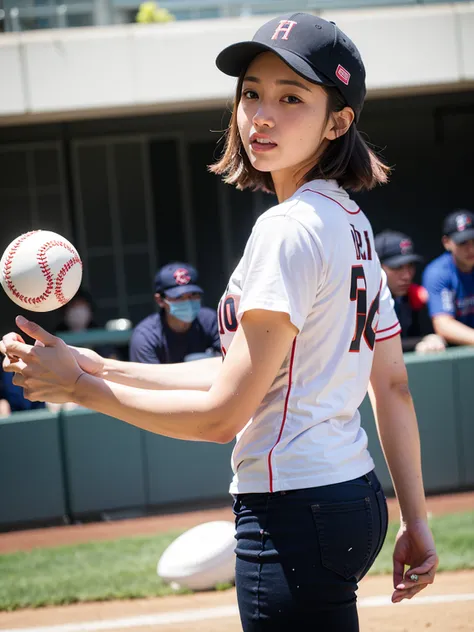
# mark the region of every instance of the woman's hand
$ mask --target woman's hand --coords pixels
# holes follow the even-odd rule
[[[94,351],[87,348],[75,347],[69,346],[69,348],[81,369],[88,374],[100,377],[104,370],[105,362],[104,358]]]
[[[0,350],[5,354],[4,365],[4,370],[8,372],[15,372],[13,383],[23,388],[25,397],[31,401],[45,401],[53,403],[64,403],[74,401],[74,392],[76,384],[84,371],[80,366],[73,351],[59,338],[49,333],[36,324],[28,321],[21,316],[16,319],[17,326],[36,341],[34,346],[26,344],[22,338],[17,333],[11,333],[4,336]]]
[[[75,358],[81,369],[90,375],[99,376],[103,373],[105,365],[105,361],[103,357],[91,349],[79,347],[68,346]],[[25,340],[17,333],[11,333],[7,335],[17,341],[25,344]],[[0,352],[6,355],[5,343],[0,340]],[[30,331],[32,323],[28,322],[28,325],[25,325],[24,331],[31,335]],[[11,362],[7,355],[4,361],[4,366],[8,366]],[[38,340],[36,339],[35,346],[45,346]]]
[[[406,598],[410,599],[433,582],[439,562],[430,528],[425,520],[419,520],[409,524],[402,524],[397,535],[393,558],[393,577],[395,590],[392,596],[392,602],[397,603]],[[405,566],[409,567],[405,573]]]

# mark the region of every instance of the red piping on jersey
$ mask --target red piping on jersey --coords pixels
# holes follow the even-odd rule
[[[396,336],[400,334],[401,332],[401,327],[399,330],[392,334],[382,338],[376,338],[376,342],[387,340]]]
[[[399,325],[399,322],[396,322],[391,326],[387,328],[379,330],[377,330],[377,334],[380,333],[382,333],[390,330]]]
[[[313,190],[309,188],[302,190],[302,193],[307,192],[311,192],[322,196],[336,203],[348,213],[354,215],[359,213],[360,212],[360,208],[359,208],[355,211],[350,211],[344,207],[341,203],[327,195],[324,194],[318,191]]]
[[[268,455],[269,484],[269,489],[271,494],[273,491],[273,474],[271,461],[273,452],[275,448],[279,442],[281,438],[286,421],[289,399],[291,391],[292,385],[292,378],[294,358],[295,354],[296,342],[296,337],[293,342],[290,361],[289,370],[288,390],[286,395],[283,416],[278,437],[275,443],[271,449]]]

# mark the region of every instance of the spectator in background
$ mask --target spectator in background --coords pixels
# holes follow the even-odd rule
[[[424,288],[413,283],[416,270],[416,264],[422,262],[422,257],[414,252],[413,242],[408,236],[402,233],[387,230],[382,232],[375,237],[375,247],[383,269],[387,275],[387,283],[395,302],[395,308],[402,330],[401,334],[403,350],[424,353],[443,351],[445,347],[445,343],[441,337],[433,333],[427,310],[428,295]]]
[[[33,410],[45,408],[45,404],[41,402],[31,402],[24,397],[23,390],[22,388],[13,384],[13,374],[4,372],[0,364],[0,418],[9,416],[11,413],[29,410]]]
[[[159,270],[155,277],[155,300],[160,311],[149,316],[139,323],[133,333],[130,344],[130,361],[146,363],[182,363],[189,355],[209,352],[214,354],[221,353],[216,311],[202,306],[203,289],[197,284],[198,272],[190,264],[174,262],[166,265]]]
[[[4,374],[3,367],[0,367],[0,418],[8,417],[11,412],[11,408],[9,403],[7,399],[6,400],[6,395],[4,387]]]
[[[446,252],[434,260],[426,267],[423,277],[423,285],[427,289],[429,297],[429,312],[432,319],[434,330],[451,345],[474,345],[474,214],[466,210],[458,210],[447,216],[444,222],[442,242]]]
[[[62,319],[56,329],[56,334],[67,333],[80,333],[86,330],[99,328],[99,325],[95,319],[95,307],[90,293],[81,287],[76,294],[60,311]],[[108,358],[119,358],[118,350],[112,345],[103,344],[94,346],[93,349],[102,356]]]
[[[56,329],[57,332],[81,332],[87,329],[99,327],[94,320],[94,306],[91,295],[83,288],[80,288],[76,294],[61,310],[62,319]]]

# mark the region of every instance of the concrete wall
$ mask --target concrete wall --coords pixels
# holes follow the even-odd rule
[[[222,105],[231,93],[235,81],[216,70],[214,62],[217,52],[230,43],[250,38],[265,19],[259,17],[190,21],[160,25],[134,25],[42,31],[1,35],[0,44],[0,125],[37,120],[58,120],[119,113],[192,109]],[[323,17],[335,20],[360,47],[367,68],[369,95],[437,89],[459,89],[474,83],[474,5],[454,4],[320,12]]]

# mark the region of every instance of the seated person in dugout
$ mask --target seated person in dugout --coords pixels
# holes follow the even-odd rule
[[[448,215],[443,224],[443,232],[442,243],[446,251],[427,266],[423,275],[423,284],[429,295],[428,305],[435,332],[444,338],[449,345],[474,345],[474,214],[465,210],[459,210]]]
[[[375,247],[382,266],[387,275],[387,282],[395,303],[395,308],[402,330],[401,334],[403,350],[421,353],[437,352],[445,350],[445,344],[442,338],[433,332],[427,309],[428,294],[422,286],[413,283],[417,264],[422,262],[422,257],[415,253],[412,240],[406,234],[387,230],[378,234],[375,238]]]
[[[220,355],[220,341],[216,311],[202,306],[203,289],[197,284],[198,274],[195,268],[186,263],[173,262],[166,265],[159,270],[155,277],[155,301],[159,310],[141,321],[134,330],[130,344],[130,361],[152,364],[162,364],[179,363],[199,354]]]

